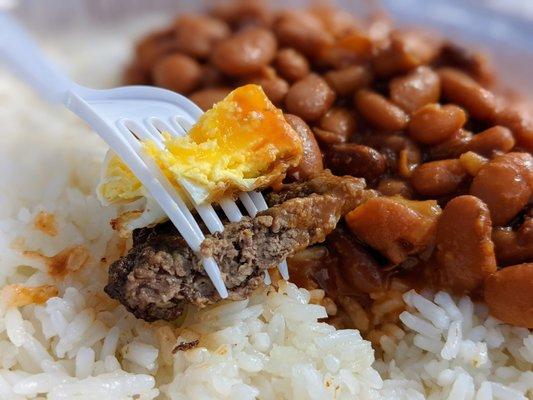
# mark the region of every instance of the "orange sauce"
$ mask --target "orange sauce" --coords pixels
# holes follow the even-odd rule
[[[42,259],[47,265],[49,274],[55,277],[64,277],[67,273],[75,271],[81,268],[88,260],[90,256],[88,249],[86,247],[79,245],[75,245],[65,249],[53,256],[49,257],[43,255],[42,253],[34,251],[24,251],[24,255],[35,258]]]
[[[48,235],[53,236],[57,236],[58,232],[57,225],[54,214],[51,214],[44,211],[40,211],[37,215],[34,222],[34,225],[36,229]]]
[[[12,285],[7,285],[2,289],[1,296],[2,300],[7,307],[20,307],[31,304],[43,304],[50,298],[58,295],[58,290],[56,286],[50,285],[44,285],[33,287],[26,286],[18,284],[10,284]]]

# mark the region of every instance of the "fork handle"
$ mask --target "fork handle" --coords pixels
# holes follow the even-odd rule
[[[35,90],[46,100],[53,103],[59,103],[63,101],[67,92],[76,85],[54,65],[47,60],[42,53],[39,48],[27,32],[9,13],[0,11],[0,62],[6,65],[11,71]]]

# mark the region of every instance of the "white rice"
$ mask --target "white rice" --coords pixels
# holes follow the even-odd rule
[[[180,328],[168,323],[150,324],[137,320],[101,292],[106,280],[106,265],[122,253],[125,245],[110,228],[108,222],[117,212],[116,208],[102,208],[94,195],[98,170],[107,147],[68,111],[49,107],[37,100],[32,93],[0,70],[0,286],[17,283],[29,286],[56,285],[60,294],[44,304],[10,308],[0,304],[0,399],[199,399],[465,399],[480,400],[533,398],[533,334],[526,329],[507,326],[488,316],[485,307],[473,304],[468,297],[456,299],[442,292],[426,298],[412,291],[403,295],[408,308],[401,316],[406,334],[382,338],[376,361],[371,345],[354,330],[338,330],[318,320],[326,316],[324,307],[309,304],[310,294],[290,284],[281,284],[279,290],[260,291],[247,301],[226,303],[198,312],[189,312]],[[68,64],[73,74],[95,84],[106,85],[117,77],[121,60],[127,57],[127,41],[121,39],[118,31],[104,40],[92,37],[90,43],[100,43],[95,51],[75,50],[76,58],[55,50]],[[58,280],[50,276],[42,259],[23,255],[22,250],[37,251],[49,257],[74,244],[86,248],[91,257],[78,271]],[[59,234],[51,236],[34,228],[34,219],[42,211],[54,214]],[[176,345],[200,340],[192,350],[172,352]]]
[[[410,329],[402,340],[391,346],[382,345],[383,355],[374,363],[374,367],[380,371],[386,385],[390,382],[399,381],[397,385],[406,381],[416,382],[424,386],[424,395],[430,399],[520,399],[533,398],[533,372],[531,360],[533,349],[531,340],[533,336],[529,330],[506,325],[487,315],[486,307],[480,306],[475,314],[475,306],[468,297],[455,300],[442,291],[430,298],[426,298],[413,291],[404,294],[405,303],[414,307],[399,317]],[[445,315],[450,322],[443,325]]]

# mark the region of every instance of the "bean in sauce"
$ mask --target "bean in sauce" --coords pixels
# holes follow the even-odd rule
[[[301,54],[297,51],[291,48],[286,48],[278,51],[274,63],[275,67],[279,74],[281,76],[290,82],[297,81],[304,78],[310,71],[309,61]]]
[[[405,111],[409,113],[413,113],[424,105],[438,102],[440,95],[440,78],[432,69],[426,66],[421,66],[408,74],[392,79],[389,84],[391,100]]]
[[[357,92],[355,96],[354,101],[357,111],[376,128],[388,131],[400,131],[404,129],[409,120],[408,115],[400,108],[389,101],[381,95],[375,92],[363,89]]]
[[[528,328],[533,328],[533,294],[531,288],[533,285],[533,263],[525,263],[519,265],[511,266],[498,271],[488,277],[486,281],[484,298],[492,315],[501,320],[510,324]]]
[[[488,276],[496,271],[496,260],[491,235],[492,224],[488,207],[476,197],[467,195],[456,197],[447,203],[437,224],[436,245],[436,260],[438,268],[436,275],[439,285],[457,293],[471,292],[481,287]]]
[[[425,163],[416,168],[410,178],[410,183],[417,193],[423,196],[434,197],[440,197],[457,191],[467,177],[467,172],[458,159],[449,159],[430,162]]]
[[[465,148],[466,150],[474,152],[486,157],[492,157],[497,154],[506,153],[512,150],[516,143],[512,133],[509,129],[502,126],[495,126],[473,136]]]
[[[175,29],[176,45],[179,51],[191,56],[201,58],[208,58],[216,44],[230,35],[231,31],[227,24],[219,19],[208,16],[196,14],[181,15],[175,22]]]
[[[470,189],[470,193],[484,201],[490,210],[492,220],[495,226],[501,226],[507,223],[519,213],[521,209],[527,205],[532,195],[533,181],[533,157],[527,153],[508,153],[497,157],[481,168],[479,172],[474,178]]]
[[[290,87],[285,99],[285,106],[288,112],[297,115],[306,121],[313,121],[322,117],[327,111],[333,103],[335,99],[335,94],[329,86],[319,75],[313,74],[309,74],[308,76],[296,82]]]
[[[345,142],[356,132],[356,121],[353,115],[348,109],[340,107],[333,107],[324,114],[318,123],[319,127],[324,130],[335,133],[339,138],[339,142]]]
[[[382,155],[377,151],[370,147],[353,143],[346,143],[332,145],[326,156],[326,163],[335,175],[351,175],[365,178],[369,182],[373,182],[386,171],[386,162]]]
[[[357,90],[369,86],[373,79],[370,71],[367,67],[357,65],[329,71],[324,74],[324,78],[337,94],[339,96],[348,96],[353,94]]]
[[[211,108],[212,108],[215,103],[224,99],[230,92],[232,88],[222,87],[212,87],[210,88],[203,89],[193,93],[190,95],[190,99],[196,104],[203,110],[206,111]]]
[[[172,55],[167,56],[161,59],[157,62],[152,70],[152,77],[156,85],[181,93],[187,94],[194,90],[199,85],[201,78],[201,69],[199,64],[191,57],[177,53]]]
[[[228,38],[220,42],[214,49],[211,57],[213,64],[224,73],[230,76],[238,76],[258,72],[263,67],[267,65],[274,59],[277,47],[276,39],[272,32],[263,28],[250,28],[239,32]]]
[[[457,131],[462,128],[466,121],[466,114],[461,108],[454,105],[446,105],[442,106],[434,104],[428,104],[418,109],[411,117],[408,127],[408,132],[412,138],[424,144],[432,145],[444,142],[446,140]]]
[[[285,114],[285,119],[298,134],[302,142],[303,148],[303,156],[298,166],[288,171],[288,175],[297,180],[304,180],[308,179],[317,173],[323,170],[322,154],[311,129],[309,127],[301,118],[295,115]]]

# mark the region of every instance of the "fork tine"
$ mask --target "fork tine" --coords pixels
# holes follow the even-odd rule
[[[180,136],[185,136],[187,133],[187,131],[179,124],[175,121],[175,118],[170,118],[170,124],[174,131]]]
[[[219,201],[219,203],[222,209],[228,218],[230,222],[237,222],[241,220],[243,216],[237,205],[236,205],[234,201],[228,198],[224,198]]]
[[[144,120],[144,126],[149,130],[152,135],[152,139],[159,144],[161,144],[160,148],[164,149],[164,144],[163,137],[160,130],[158,129],[157,124],[157,118],[152,117]]]
[[[248,192],[249,195],[258,210],[261,211],[268,209],[268,206],[262,194],[258,192],[254,191],[250,191],[252,192]]]
[[[191,121],[187,119],[182,116],[177,116],[174,118],[174,122],[178,125],[186,132],[187,132],[192,128],[194,121]]]
[[[153,141],[160,149],[164,148],[159,132],[154,132],[153,129],[150,129],[148,124],[141,124],[136,121],[129,119],[124,118],[118,122],[126,127],[130,131],[129,135],[130,137],[132,132],[139,140],[146,140]]]
[[[243,192],[239,194],[239,198],[244,206],[248,213],[252,218],[256,216],[258,210],[248,193]]]
[[[213,208],[210,204],[201,204],[199,205],[195,205],[195,209],[197,210],[199,215],[206,225],[210,233],[221,232],[225,229],[220,219]]]
[[[281,275],[285,280],[289,280],[289,276],[288,265],[286,260],[282,260],[278,266],[278,270],[279,270]]]
[[[175,137],[185,136],[186,134],[179,125],[170,123],[170,124],[158,118],[151,118],[151,122],[155,129],[159,131],[158,132],[160,135],[162,132],[166,132]],[[172,122],[171,118],[169,122]]]
[[[205,270],[215,287],[221,298],[228,298],[228,292],[225,286],[218,266],[215,261],[211,256],[207,258],[203,259],[203,265]]]
[[[270,285],[272,283],[271,278],[269,274],[269,272],[267,268],[264,272],[264,282],[266,285]]]

